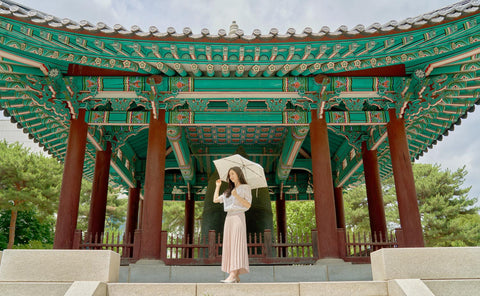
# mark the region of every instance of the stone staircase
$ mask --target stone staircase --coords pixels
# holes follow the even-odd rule
[[[141,262],[121,272],[119,255],[110,251],[54,250],[7,250],[0,254],[0,295],[71,296],[117,296],[129,295],[147,296],[152,295],[198,296],[247,295],[282,295],[305,296],[315,295],[398,296],[465,296],[480,295],[480,248],[424,248],[382,249],[371,254],[371,272],[372,280],[361,280],[339,281],[331,278],[339,275],[338,270],[346,271],[347,267],[358,268],[354,265],[319,262],[317,266],[283,266],[278,269],[284,269],[287,277],[289,268],[292,280],[288,283],[286,277],[275,278],[275,267],[263,267],[243,278],[240,284],[224,284],[217,282],[209,282],[210,278],[202,282],[188,281],[170,282],[180,278],[172,276],[172,271],[186,275],[202,269],[198,267],[186,267],[178,269],[153,262]],[[152,272],[161,272],[161,276],[151,278],[160,282],[133,282],[140,279],[141,274],[152,276]],[[263,272],[272,272],[271,281],[253,282],[255,274],[259,275]],[[300,272],[309,272],[317,281],[301,281]],[[118,282],[122,278],[128,282]],[[252,266],[252,272],[258,266]],[[214,270],[220,269],[215,265]]]
[[[247,283],[293,282],[314,282],[337,281],[372,281],[372,274],[370,264],[353,264],[345,262],[342,259],[330,260],[319,260],[315,265],[275,265],[267,266],[261,265],[255,266],[250,266],[250,273],[241,275],[242,282]],[[119,282],[124,283],[219,283],[219,280],[224,279],[227,274],[221,271],[220,266],[167,266],[160,261],[146,260],[141,260],[136,263],[120,267]]]

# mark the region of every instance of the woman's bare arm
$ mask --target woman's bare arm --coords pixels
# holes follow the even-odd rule
[[[216,182],[216,187],[213,198],[213,202],[216,203],[220,203],[221,201],[222,200],[218,198],[219,196],[219,192],[221,184],[221,180],[219,178]]]
[[[246,208],[250,208],[251,204],[250,202],[243,197],[238,194],[235,188],[232,192],[232,195],[239,201],[242,206]]]

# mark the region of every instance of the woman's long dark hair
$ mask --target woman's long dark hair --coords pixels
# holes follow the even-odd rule
[[[227,180],[229,184],[229,188],[225,191],[225,195],[227,198],[230,197],[231,193],[235,187],[235,186],[234,182],[230,180],[230,176],[229,172],[233,170],[237,175],[239,179],[240,184],[247,184],[245,177],[240,167],[233,167],[229,169],[227,176]]]

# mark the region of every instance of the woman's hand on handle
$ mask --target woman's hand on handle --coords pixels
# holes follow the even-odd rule
[[[251,204],[250,202],[246,200],[243,196],[241,196],[237,193],[236,189],[233,189],[231,193],[241,205],[247,208],[250,208]]]
[[[213,202],[215,203],[219,203],[220,201],[220,199],[218,199],[219,195],[219,192],[221,185],[222,182],[221,179],[217,179],[215,183],[216,183],[216,186],[213,198]]]

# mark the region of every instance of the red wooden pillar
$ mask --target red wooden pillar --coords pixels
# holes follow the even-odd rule
[[[86,145],[88,125],[85,121],[85,110],[80,108],[77,119],[71,119],[66,155],[64,163],[64,169],[60,196],[59,201],[59,209],[57,215],[56,228],[53,249],[71,249],[73,245],[74,236],[77,224],[79,202],[82,178],[84,160]]]
[[[335,187],[334,190],[335,205],[336,217],[336,222],[337,228],[345,228],[345,216],[344,212],[343,193],[343,187]]]
[[[276,201],[276,205],[277,227],[277,236],[282,238],[282,242],[284,242],[286,237],[287,230],[286,217],[286,210],[285,195],[282,191],[277,197]]]
[[[280,192],[276,200],[276,205],[277,227],[277,232],[278,242],[283,243],[287,242],[286,241],[287,228],[286,217],[286,207],[285,196],[284,192]],[[286,248],[281,248],[279,249],[281,257],[286,257]]]
[[[192,244],[193,242],[194,237],[195,213],[195,203],[194,196],[192,192],[188,191],[186,194],[185,205],[185,220],[184,231],[185,243]],[[191,258],[192,256],[192,249],[186,249],[185,256],[187,258]]]
[[[406,247],[424,247],[423,235],[418,206],[413,173],[404,123],[404,119],[396,117],[395,109],[390,109],[389,112],[390,121],[387,125],[388,138],[390,147],[391,158],[399,211],[400,222],[404,237]]]
[[[128,204],[125,233],[126,237],[130,239],[130,243],[133,241],[134,233],[137,228],[139,211],[140,189],[140,182],[137,182],[137,186],[134,188],[130,188],[129,191]]]
[[[166,134],[167,126],[165,120],[165,110],[158,110],[158,118],[154,118],[153,111],[150,117],[148,142],[144,191],[144,198],[142,240],[140,254],[140,258],[145,259],[160,259],[161,239],[163,204],[164,183],[165,175],[166,141]]]
[[[185,219],[184,232],[185,236],[189,238],[189,242],[191,243],[193,239],[194,230],[195,214],[195,201],[192,193],[191,192],[186,194],[185,207]]]
[[[328,137],[328,132],[325,118],[317,118],[317,110],[312,110],[312,119],[310,125],[310,132],[313,180],[314,197],[315,203],[316,225],[318,232],[318,249],[320,258],[339,258],[336,224],[336,218],[331,165]]]
[[[379,240],[381,235],[382,240],[385,240],[386,236],[387,230],[381,184],[378,164],[377,151],[375,150],[369,150],[365,141],[362,144],[362,154],[366,187],[367,197],[371,231],[373,237]]]
[[[140,199],[139,204],[139,212],[137,229],[143,229],[143,215],[144,203],[144,199]]]
[[[92,193],[90,207],[88,226],[88,232],[94,237],[98,235],[100,238],[100,234],[104,232],[106,211],[108,191],[108,185],[110,165],[111,156],[112,150],[110,142],[107,142],[107,146],[105,151],[97,151],[95,164],[94,177],[92,187]]]

